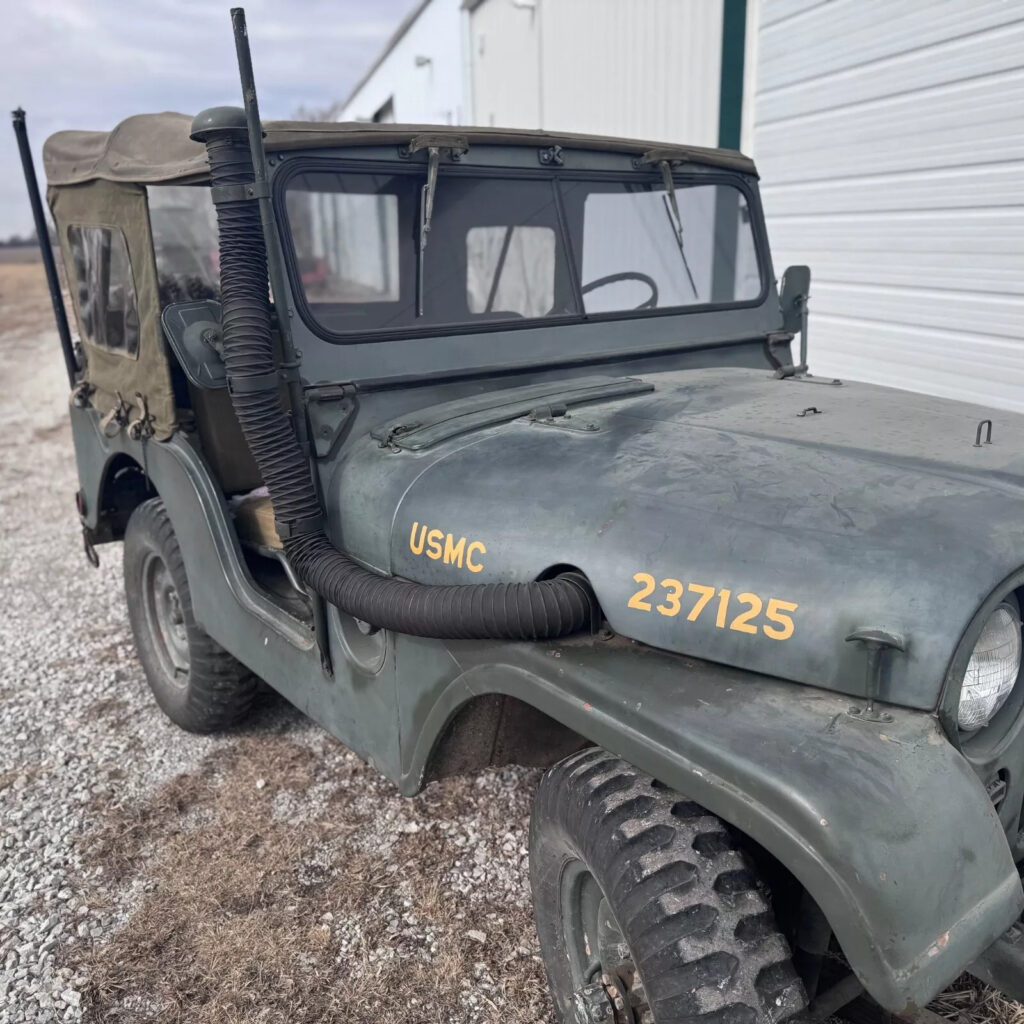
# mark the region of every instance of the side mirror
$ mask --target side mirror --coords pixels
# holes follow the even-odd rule
[[[227,387],[227,378],[220,345],[221,317],[221,304],[218,300],[203,299],[186,301],[168,305],[161,314],[161,322],[165,336],[189,381],[197,387],[211,389]]]
[[[805,331],[806,304],[810,290],[811,271],[809,267],[804,265],[795,265],[786,269],[782,279],[780,291],[780,305],[783,317],[784,330],[795,335]]]

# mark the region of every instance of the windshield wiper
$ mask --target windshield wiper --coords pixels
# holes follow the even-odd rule
[[[419,232],[417,260],[416,318],[424,316],[424,279],[425,253],[432,221],[441,151],[446,149],[454,160],[469,150],[465,137],[433,136],[418,136],[410,141],[408,148],[409,155],[425,148],[428,153],[427,180],[421,189]]]
[[[700,297],[690,268],[685,251],[683,233],[683,226],[676,193],[670,163],[666,158],[657,162],[661,172],[666,194],[663,198],[666,214],[671,228],[695,299]]]
[[[440,154],[439,147],[431,146],[428,150],[428,159],[427,182],[421,189],[419,236],[419,243],[417,265],[417,298],[416,317],[424,316],[424,276],[425,256],[432,219]]]

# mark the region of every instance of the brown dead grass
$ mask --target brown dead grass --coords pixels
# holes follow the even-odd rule
[[[971,1024],[1024,1024],[1024,1005],[1012,1001],[986,987],[984,984],[968,975],[964,975],[931,1004],[930,1009],[952,1021],[962,1021]]]
[[[52,308],[42,262],[0,262],[0,311],[3,317],[3,330],[6,335],[35,337],[40,331],[55,330]],[[65,292],[65,302],[69,317],[72,316],[69,296]]]
[[[302,791],[317,779],[318,757],[313,751],[280,735],[248,736],[208,757],[198,772],[174,778],[146,803],[107,810],[99,816],[87,859],[103,868],[104,885],[116,889],[142,879],[146,889],[136,909],[110,941],[92,948],[76,965],[90,980],[85,999],[86,1021],[133,1020],[198,1024],[353,1022],[396,1024],[471,1020],[522,1024],[550,1019],[542,971],[535,956],[531,916],[524,906],[507,906],[486,897],[470,901],[446,889],[440,880],[463,852],[433,828],[400,837],[384,856],[366,851],[351,840],[372,823],[367,812],[356,812],[343,795],[328,802],[325,814],[296,825],[274,820],[270,807],[278,790]],[[466,779],[434,786],[418,803],[423,813],[452,820],[479,812]],[[354,760],[348,768],[354,782],[388,789]],[[466,935],[473,928],[487,931],[484,945]]]

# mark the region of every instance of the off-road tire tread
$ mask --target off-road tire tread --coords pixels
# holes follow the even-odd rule
[[[126,527],[124,569],[130,619],[140,657],[151,690],[161,708],[176,724],[191,732],[208,733],[234,726],[249,713],[257,695],[259,683],[257,677],[208,635],[194,618],[190,589],[180,548],[169,516],[161,499],[155,498],[142,503],[133,512]],[[141,581],[138,577],[139,559],[147,547],[155,549],[163,559],[175,584],[186,624],[189,650],[189,674],[183,699],[164,683],[159,666],[146,654],[145,641],[140,642],[140,632],[148,631],[141,603]]]
[[[782,1021],[803,1010],[808,1000],[792,964],[788,944],[776,927],[768,897],[750,857],[739,848],[733,833],[720,819],[655,782],[651,777],[600,748],[588,748],[553,767],[540,782],[531,827],[531,868],[538,927],[554,993],[566,992],[566,978],[555,977],[567,961],[563,953],[551,958],[558,895],[553,892],[552,850],[567,849],[586,863],[602,887],[634,956],[657,1024],[750,1024]],[[572,1020],[560,1002],[563,1019]]]

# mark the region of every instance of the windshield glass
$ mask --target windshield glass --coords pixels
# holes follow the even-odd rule
[[[744,194],[730,185],[675,185],[674,197],[660,184],[573,182],[562,186],[569,224],[576,225],[582,236],[576,250],[585,311],[589,314],[637,309],[655,309],[752,301],[759,297],[762,286],[749,212]]]
[[[527,320],[571,320],[626,311],[659,310],[754,301],[762,294],[762,279],[745,195],[734,185],[676,182],[674,200],[654,174],[633,182],[485,176],[444,165],[438,176],[425,248],[418,243],[426,176],[422,167],[403,168],[397,173],[328,170],[302,171],[287,179],[285,201],[293,276],[301,289],[309,315],[327,334],[352,334],[381,330]]]

